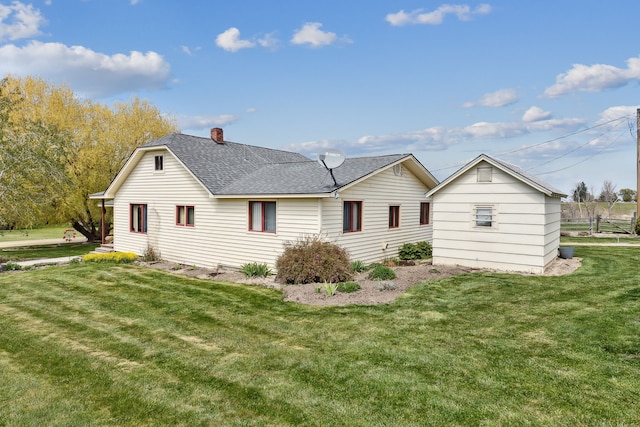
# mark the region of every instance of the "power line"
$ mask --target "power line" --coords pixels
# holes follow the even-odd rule
[[[527,150],[544,145],[563,139],[585,132],[604,126],[611,123],[625,119],[628,121],[631,116],[625,115],[582,129],[552,139],[522,147],[517,149],[496,154],[495,157],[505,156],[514,153]],[[462,167],[466,163],[455,163],[457,164],[437,169],[433,169],[432,172],[437,172]],[[611,131],[610,129],[606,132],[602,133],[599,137]],[[556,158],[543,164],[551,163],[550,162],[558,159]],[[580,148],[593,140],[592,140],[577,148]],[[571,152],[564,154],[566,155],[571,153]],[[564,157],[563,156],[557,157],[559,158]],[[533,169],[538,168],[536,167],[532,168]]]
[[[614,144],[622,135],[622,132],[621,134],[608,144],[603,147],[599,151],[588,157],[578,162],[568,166],[552,171],[545,172],[541,173],[536,174],[538,175],[544,175],[553,173],[565,170],[571,168],[587,161],[598,155],[599,155],[607,148]]]
[[[593,141],[613,131],[614,130],[610,129],[606,131],[593,138],[571,150],[570,150],[563,154],[549,160],[526,170],[529,171],[536,169],[560,159],[584,147],[589,144]],[[614,126],[614,129],[622,124],[622,120]]]

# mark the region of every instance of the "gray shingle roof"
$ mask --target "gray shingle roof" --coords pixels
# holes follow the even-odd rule
[[[171,134],[142,146],[141,148],[165,147],[173,153],[213,195],[309,194],[329,193],[334,190],[349,184],[410,155],[402,154],[347,159],[342,165],[332,171],[339,186],[336,187],[328,171],[317,162],[297,153],[229,142],[219,144],[208,138],[177,134]]]
[[[491,157],[492,160],[501,165],[505,168],[510,170],[514,173],[546,190],[553,195],[565,197],[567,196],[563,191],[556,188],[535,176],[514,165],[498,159]]]
[[[453,181],[463,173],[483,160],[488,162],[500,168],[520,180],[548,195],[554,197],[566,197],[567,195],[535,176],[514,165],[498,159],[489,156],[485,154],[481,154],[473,160],[468,163],[443,181],[436,187],[429,191],[428,195],[429,197],[436,193]]]

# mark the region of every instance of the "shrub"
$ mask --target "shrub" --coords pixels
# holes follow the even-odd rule
[[[394,271],[390,268],[381,264],[377,264],[369,273],[368,278],[372,280],[388,280],[395,279],[396,275]]]
[[[143,253],[141,260],[145,262],[150,262],[159,261],[161,260],[161,256],[160,251],[153,246],[149,244]]]
[[[331,282],[335,283],[348,280],[351,276],[351,269],[347,251],[338,245],[324,241],[317,235],[304,237],[294,242],[285,243],[283,252],[276,261],[277,277],[280,282],[291,284],[297,284]]]
[[[358,260],[351,262],[351,270],[354,272],[359,273],[364,271],[367,269],[366,264],[362,261]]]
[[[241,266],[241,271],[245,276],[250,277],[266,277],[271,275],[271,271],[269,267],[264,263],[259,264],[256,262],[248,263]]]
[[[347,282],[341,282],[337,284],[337,290],[340,292],[347,293],[351,293],[356,291],[360,289],[361,288],[359,284],[355,282],[349,281]]]
[[[636,220],[635,229],[635,233],[636,235],[640,235],[640,217]]]
[[[414,243],[405,243],[400,247],[399,252],[399,258],[402,260],[409,260],[426,259],[431,258],[432,254],[432,247],[430,243],[425,241]]]
[[[12,262],[8,262],[4,265],[4,269],[7,271],[15,271],[22,270],[21,264],[20,266],[19,264]]]
[[[136,260],[138,256],[134,253],[130,252],[110,252],[112,253],[88,254],[83,256],[82,259],[84,262],[107,263],[130,263]]]

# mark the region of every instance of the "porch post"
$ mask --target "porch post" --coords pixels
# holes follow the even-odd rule
[[[106,242],[105,227],[105,216],[106,212],[105,203],[105,199],[103,198],[100,200],[102,201],[101,218],[101,243],[103,246]]]

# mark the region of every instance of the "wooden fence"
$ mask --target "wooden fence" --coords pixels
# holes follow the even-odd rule
[[[582,233],[592,234],[595,233],[607,233],[630,234],[634,234],[636,219],[635,215],[630,219],[607,218],[597,215],[598,216],[587,218],[581,218],[563,219],[561,223],[561,232]]]

